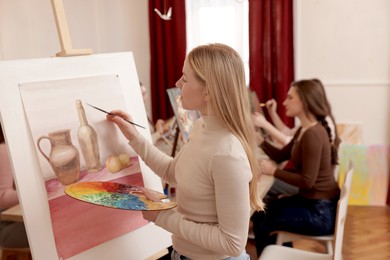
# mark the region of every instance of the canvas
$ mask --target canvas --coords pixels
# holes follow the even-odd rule
[[[89,103],[108,111],[115,109],[122,109],[131,115],[134,122],[147,128],[137,128],[140,135],[151,142],[151,137],[132,52],[122,52],[60,58],[46,58],[19,60],[0,61],[0,118],[5,136],[20,204],[32,254],[34,259],[64,259],[66,254],[70,260],[105,259],[146,259],[171,245],[170,233],[144,220],[140,212],[101,207],[87,204],[74,204],[75,199],[63,194],[64,181],[55,174],[52,166],[43,154],[50,158],[51,149],[49,135],[66,141],[74,146],[67,155],[74,154],[76,148],[80,154],[79,161],[73,155],[72,166],[80,167],[79,176],[75,174],[69,182],[97,180],[102,181],[114,181],[120,183],[128,183],[162,192],[161,179],[148,168],[143,161],[138,158],[116,126],[105,119],[105,114],[84,104]],[[80,123],[76,106],[76,99],[83,103],[88,123],[96,130],[102,169],[93,171],[87,165],[76,135]],[[128,164],[123,168],[115,170],[105,167],[105,160],[111,156],[125,154]],[[123,225],[127,221],[128,226],[135,229],[124,231]],[[37,147],[39,138],[43,138],[40,143],[41,153]],[[79,205],[89,205],[81,212]],[[65,209],[75,214],[63,214]],[[94,219],[89,223],[90,215],[94,215]],[[61,243],[68,240],[69,244]]]
[[[176,119],[179,126],[180,132],[184,142],[186,142],[188,139],[190,131],[195,121],[200,117],[200,113],[198,111],[192,110],[187,110],[183,108],[181,103],[180,96],[180,89],[178,88],[168,88],[167,91],[170,100]]]
[[[339,185],[343,182],[348,166],[349,162],[352,161],[354,168],[354,174],[349,202],[350,205],[381,206],[385,206],[388,192],[389,174],[389,167],[388,163],[389,147],[386,145],[361,145],[345,144],[340,146],[339,159]]]
[[[59,258],[68,258],[109,240],[122,235],[147,223],[142,217],[141,212],[123,212],[101,207],[95,207],[77,200],[72,199],[65,195],[64,190],[69,184],[80,182],[95,181],[114,181],[143,186],[143,182],[137,155],[131,149],[127,142],[112,123],[106,121],[104,114],[87,106],[84,107],[89,124],[96,130],[100,157],[101,169],[95,172],[89,172],[81,148],[77,134],[80,124],[76,108],[76,100],[97,104],[108,109],[125,109],[118,75],[107,75],[102,76],[46,81],[20,84],[20,90],[32,137],[35,142],[38,156],[48,196],[54,235]],[[131,159],[129,166],[115,173],[109,171],[105,164],[109,156],[126,153]],[[50,133],[62,134],[65,128],[69,134],[69,144],[75,148],[75,158],[65,158],[71,156],[63,142],[55,147]],[[61,163],[66,171],[57,173],[53,166]],[[71,160],[79,160],[79,166],[73,171],[68,170],[73,166]],[[67,176],[73,173],[78,174],[75,178]],[[63,162],[55,161],[57,157],[63,158]],[[106,219],[115,219],[115,222],[105,222]],[[56,158],[55,150],[59,153]],[[73,216],[71,222],[69,216]],[[73,238],[77,236],[77,241]],[[61,181],[61,177],[65,182]]]

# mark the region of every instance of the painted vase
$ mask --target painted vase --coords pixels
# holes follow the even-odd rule
[[[64,185],[68,185],[74,183],[78,181],[80,176],[80,159],[79,152],[76,147],[72,144],[70,134],[70,129],[66,129],[49,133],[48,136],[41,136],[37,141],[37,145],[40,152],[49,163],[51,166],[58,180]],[[51,148],[49,155],[48,155],[41,149],[40,142],[45,139],[49,140]]]

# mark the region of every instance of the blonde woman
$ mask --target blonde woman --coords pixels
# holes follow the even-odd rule
[[[190,133],[189,139],[174,159],[162,153],[144,139],[133,126],[123,120],[132,118],[121,111],[111,111],[116,116],[108,116],[107,119],[117,124],[133,148],[153,171],[166,182],[176,187],[176,196],[177,208],[172,210],[143,212],[144,218],[172,233],[173,246],[172,259],[250,259],[245,251],[251,209],[262,210],[264,205],[256,193],[256,183],[259,170],[256,158],[256,138],[252,121],[248,94],[245,84],[244,66],[238,53],[228,46],[221,44],[210,44],[197,47],[188,54],[183,67],[183,74],[176,84],[181,91],[181,101],[184,109],[197,110],[203,115],[195,124]]]

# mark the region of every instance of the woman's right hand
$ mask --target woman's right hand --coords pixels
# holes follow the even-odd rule
[[[112,122],[116,124],[119,128],[127,140],[131,141],[133,139],[138,135],[138,132],[134,126],[125,120],[132,121],[134,120],[127,114],[123,111],[119,110],[112,110],[106,117],[107,120]]]
[[[266,107],[268,111],[268,113],[277,113],[277,103],[275,99],[270,99],[272,100],[268,100],[265,104],[266,104]]]

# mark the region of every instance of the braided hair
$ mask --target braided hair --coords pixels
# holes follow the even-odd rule
[[[338,148],[340,141],[337,132],[335,128],[335,138],[332,142],[332,136],[331,129],[328,124],[327,117],[329,117],[334,125],[336,126],[334,118],[331,112],[331,107],[326,96],[325,90],[320,80],[316,79],[307,79],[298,81],[292,83],[292,86],[296,87],[298,95],[302,101],[305,113],[309,116],[309,113],[313,114],[325,129],[328,135],[331,148],[331,164],[338,164]]]
[[[317,119],[322,125],[326,130],[328,134],[330,143],[331,145],[331,159],[332,165],[334,164],[338,164],[338,153],[339,139],[337,135],[336,133],[336,135],[335,142],[332,142],[331,134],[331,130],[325,117],[317,117]],[[337,144],[336,142],[337,139]]]

